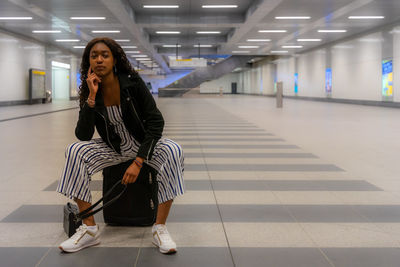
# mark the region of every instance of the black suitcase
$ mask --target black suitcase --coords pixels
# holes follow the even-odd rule
[[[137,180],[133,183],[128,185],[124,194],[115,202],[104,208],[103,213],[105,223],[112,225],[148,226],[154,224],[156,220],[158,201],[158,194],[157,171],[153,168],[146,164],[143,164]],[[113,166],[105,168],[103,171],[103,196],[117,181],[122,179],[127,168],[132,164],[133,160],[132,160]],[[111,195],[104,199],[105,203],[116,195]]]

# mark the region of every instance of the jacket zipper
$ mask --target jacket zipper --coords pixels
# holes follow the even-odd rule
[[[105,123],[105,127],[106,131],[107,139],[109,143],[112,147],[114,150],[114,151],[118,152],[117,151],[113,145],[110,141],[109,137],[108,128],[107,122],[105,118],[100,112],[96,111],[103,119]]]
[[[146,132],[144,127],[141,121],[133,104],[131,100],[131,97],[129,91],[127,90],[128,95],[129,95],[127,99],[128,102],[130,103],[137,118],[144,133]],[[153,139],[150,145],[150,149],[148,150],[147,159],[149,158],[150,152],[152,149],[151,150],[154,140],[155,139]]]
[[[126,100],[130,103],[133,109],[133,112],[135,112],[136,117],[138,120],[140,124],[140,127],[142,127],[143,132],[146,133],[146,130],[145,130],[141,120],[140,120],[139,116],[136,111],[136,109],[132,102],[133,101],[130,101],[132,97],[131,96],[128,90],[125,91],[127,91],[129,96],[128,97]]]

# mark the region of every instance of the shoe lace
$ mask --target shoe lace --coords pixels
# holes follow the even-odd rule
[[[172,240],[166,227],[164,226],[162,226],[157,229],[158,235],[159,235],[161,239],[163,239],[164,242],[172,242]]]

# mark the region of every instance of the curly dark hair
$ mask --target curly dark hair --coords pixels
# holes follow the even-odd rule
[[[86,81],[88,70],[90,66],[89,58],[92,47],[96,44],[101,42],[108,46],[112,53],[114,60],[117,60],[115,65],[118,73],[129,74],[136,78],[139,77],[137,72],[133,69],[125,53],[121,47],[117,42],[110,38],[104,37],[99,37],[91,40],[86,46],[83,54],[82,59],[80,70],[80,77],[81,83],[79,87],[79,98],[80,106],[82,107],[88,97],[90,92]]]

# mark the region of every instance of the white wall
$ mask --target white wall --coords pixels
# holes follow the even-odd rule
[[[325,85],[326,53],[327,53],[326,49],[323,49],[304,54],[303,54],[298,57],[298,96],[317,97],[325,97]]]
[[[394,28],[392,32],[393,34],[393,66],[394,84],[393,93],[395,102],[400,102],[400,26]]]
[[[326,98],[325,87],[325,74],[327,66],[332,68],[332,98],[360,100],[382,101],[382,61],[384,56],[393,55],[393,73],[394,77],[393,88],[394,102],[400,102],[400,25],[393,27],[384,28],[378,31],[341,42],[302,54],[286,57],[282,57],[270,63],[255,64],[252,69],[239,73],[239,83],[242,87],[239,92],[251,94],[273,94],[274,74],[275,65],[277,81],[283,81],[283,93],[287,96],[294,96],[294,75],[297,69],[299,90],[297,96]],[[330,58],[330,63],[326,60]],[[393,48],[393,51],[388,51]]]
[[[45,70],[46,74],[46,83],[45,81],[46,90],[52,90],[52,70],[51,61],[54,60],[71,65],[70,82],[70,87],[67,92],[71,96],[77,96],[76,74],[79,68],[80,58],[54,47],[44,45],[44,44],[15,35],[0,30],[0,102],[15,101],[23,101],[29,99],[29,69],[33,68]]]
[[[295,64],[295,60],[292,56],[291,58],[284,58],[277,60],[277,82],[283,82],[283,94],[285,95],[289,95],[291,96],[295,94],[294,91],[294,82]]]
[[[229,73],[217,79],[205,82],[200,85],[200,93],[219,93],[219,88],[222,87],[224,93],[231,93],[231,83],[235,82],[239,84],[239,75],[235,73]]]
[[[25,100],[29,99],[29,68],[35,68],[44,70],[46,69],[45,58],[45,46],[32,42],[20,39],[0,31],[0,101],[6,101]]]
[[[333,46],[331,50],[332,56],[332,97],[337,98],[382,101],[382,97],[381,93],[382,89],[382,72],[381,68],[382,56],[381,57],[382,49],[381,45],[383,35],[379,32],[365,36],[346,42]]]

